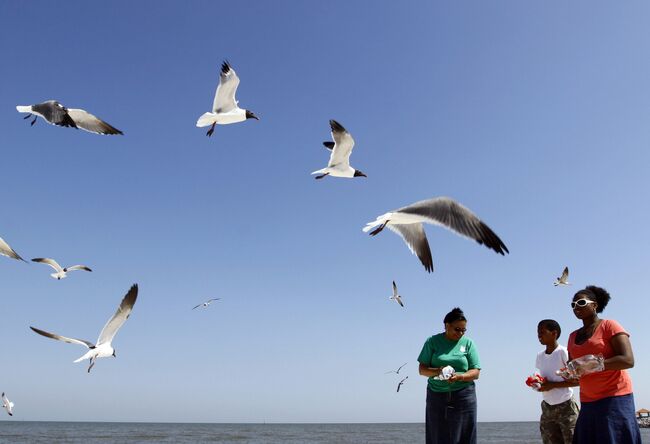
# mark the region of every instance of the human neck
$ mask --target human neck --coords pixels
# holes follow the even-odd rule
[[[588,318],[583,319],[583,327],[586,328],[596,324],[599,320],[598,316],[595,313],[594,315]]]
[[[556,340],[553,344],[547,345],[546,344],[546,349],[545,353],[547,354],[551,354],[558,346],[558,344]]]

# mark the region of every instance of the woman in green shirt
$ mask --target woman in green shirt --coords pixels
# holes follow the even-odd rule
[[[477,349],[472,340],[464,336],[466,329],[467,321],[461,308],[455,308],[444,317],[445,331],[427,339],[418,358],[420,375],[428,377],[426,405],[426,444],[475,444],[477,440],[476,426],[477,418],[476,398],[474,380],[479,378],[480,370],[480,363]],[[450,378],[444,380],[442,369],[447,366],[452,366],[455,372]]]

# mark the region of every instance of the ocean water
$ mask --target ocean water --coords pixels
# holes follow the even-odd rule
[[[424,442],[424,425],[416,423],[399,424],[199,424],[147,423],[40,422],[0,421],[0,443],[81,443],[86,444],[105,443],[227,443],[250,444],[352,443],[402,443],[407,444]],[[541,443],[537,422],[493,422],[478,424],[478,443]],[[643,442],[650,442],[650,429],[642,429]]]

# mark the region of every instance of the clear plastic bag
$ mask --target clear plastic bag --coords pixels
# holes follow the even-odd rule
[[[585,375],[605,370],[604,369],[604,358],[602,354],[595,355],[589,354],[590,355],[585,355],[568,362],[566,367],[555,372],[566,379],[577,379]]]

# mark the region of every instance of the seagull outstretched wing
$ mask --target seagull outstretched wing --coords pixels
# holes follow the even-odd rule
[[[237,108],[237,103],[235,96],[240,80],[235,71],[227,61],[224,61],[221,67],[220,81],[217,88],[213,104],[213,113],[227,113]]]

